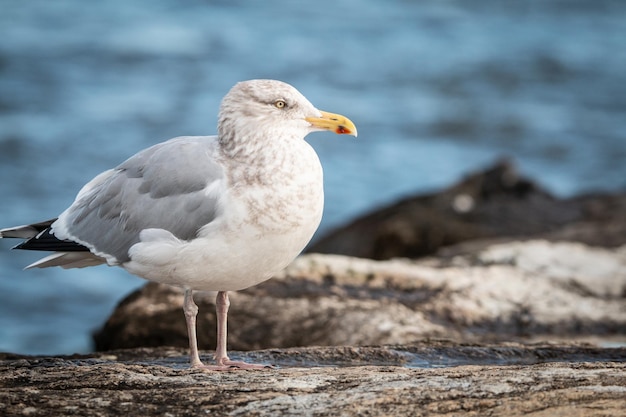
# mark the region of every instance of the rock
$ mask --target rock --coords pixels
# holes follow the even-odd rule
[[[417,260],[397,259],[386,262],[332,255],[311,254],[300,257],[281,275],[258,286],[232,294],[229,318],[229,346],[238,350],[302,346],[402,344],[428,337],[443,337],[467,340],[502,340],[548,338],[616,337],[623,342],[626,325],[626,246],[615,248],[595,248],[579,243],[534,240],[493,244],[440,257]],[[171,287],[149,284],[124,299],[95,338],[97,350],[103,350],[145,346],[188,346],[180,291]],[[215,347],[215,308],[213,294],[198,294],[196,301],[200,308],[198,323],[199,345],[206,350]]]
[[[458,415],[549,416],[623,416],[626,388],[625,349],[605,349],[584,345],[463,345],[433,341],[415,345],[362,348],[314,348],[252,352],[235,354],[245,360],[263,359],[280,364],[286,358],[305,358],[300,365],[260,371],[207,372],[185,368],[186,352],[182,349],[137,349],[67,357],[38,357],[0,355],[0,414],[7,416],[91,415],[96,416],[193,416],[200,415],[265,416],[288,415],[323,416]],[[435,358],[456,353],[462,357],[491,358],[491,364],[484,361],[476,364],[451,367],[410,367],[412,358]],[[334,361],[348,366],[333,366]]]
[[[381,260],[399,257],[415,258],[436,253],[441,248],[476,239],[495,238],[540,238],[576,241],[598,246],[613,247],[626,244],[626,193],[585,195],[569,199],[556,198],[533,182],[520,176],[511,162],[501,161],[489,169],[471,175],[456,185],[437,193],[409,198],[363,216],[321,238],[306,250],[311,253],[329,253]]]

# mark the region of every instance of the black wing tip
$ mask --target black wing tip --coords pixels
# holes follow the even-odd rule
[[[25,250],[46,251],[69,252],[81,252],[90,251],[88,248],[76,242],[69,240],[61,240],[55,237],[50,231],[50,227],[42,228],[41,232],[35,236],[13,247],[12,249]],[[36,225],[32,225],[33,227],[42,226],[48,222],[43,222]]]

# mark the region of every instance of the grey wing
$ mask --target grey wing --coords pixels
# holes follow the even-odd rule
[[[139,241],[139,234],[143,229],[156,228],[167,230],[182,241],[194,238],[201,227],[211,222],[216,216],[218,194],[207,192],[207,188],[224,178],[223,168],[215,158],[216,137],[179,137],[154,146],[138,153],[117,167],[98,176],[81,190],[72,206],[66,210],[52,226],[53,234],[61,239],[69,239],[86,246],[94,253],[107,259],[110,265],[129,261],[128,251],[131,246]]]

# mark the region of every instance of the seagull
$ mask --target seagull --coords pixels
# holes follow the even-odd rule
[[[189,340],[191,367],[209,370],[262,369],[268,366],[231,360],[227,353],[227,315],[230,303],[228,292],[241,290],[268,280],[294,260],[309,242],[321,221],[324,200],[322,167],[316,152],[303,138],[313,131],[326,131],[357,136],[355,124],[344,116],[318,110],[298,90],[286,83],[274,80],[251,80],[237,83],[221,101],[216,135],[177,137],[142,150],[119,165],[98,175],[79,191],[74,202],[55,219],[0,230],[0,237],[26,239],[13,249],[53,251],[25,268],[79,268],[103,264],[122,267],[130,273],[148,280],[184,288],[184,309]],[[213,365],[205,365],[199,358],[196,334],[196,319],[198,308],[193,299],[193,291],[216,291],[217,343]]]

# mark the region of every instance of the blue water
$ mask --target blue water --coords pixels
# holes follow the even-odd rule
[[[407,194],[439,189],[505,155],[514,159],[522,172],[558,195],[567,196],[586,191],[625,189],[626,179],[626,1],[538,0],[503,2],[496,0],[424,0],[417,2],[380,0],[295,2],[192,1],[178,2],[173,0],[85,2],[74,0],[0,1],[0,227],[53,218],[69,204],[84,182],[146,146],[175,136],[214,134],[219,100],[237,80],[271,77],[292,83],[319,108],[348,115],[359,127],[359,139],[322,133],[309,136],[325,167],[327,203],[321,232]],[[59,269],[24,271],[20,268],[37,259],[37,254],[7,250],[14,242],[0,241],[0,351],[27,353],[66,353],[90,351],[90,332],[102,324],[118,300],[144,282],[118,269],[105,267],[67,271]]]

